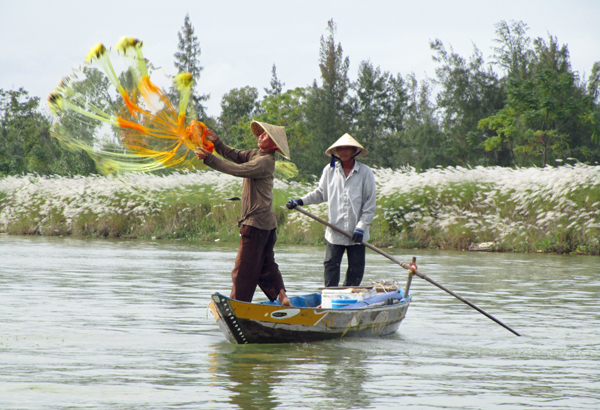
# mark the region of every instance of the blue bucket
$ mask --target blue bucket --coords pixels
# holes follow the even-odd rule
[[[347,305],[357,303],[357,299],[333,299],[332,302],[332,308],[334,309],[338,309],[343,307]]]

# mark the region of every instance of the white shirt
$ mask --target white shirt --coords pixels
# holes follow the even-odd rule
[[[368,166],[355,161],[355,165],[346,178],[340,163],[333,168],[328,164],[324,169],[317,189],[302,198],[304,205],[321,203],[327,201],[328,205],[328,218],[330,223],[352,235],[356,227],[364,231],[363,241],[369,241],[369,228],[374,216],[376,201],[376,188],[374,174]],[[350,238],[327,226],[325,238],[329,243],[348,246],[353,244]]]

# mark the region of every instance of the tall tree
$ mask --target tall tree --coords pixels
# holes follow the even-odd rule
[[[424,80],[419,83],[413,73],[406,77],[406,85],[408,100],[404,129],[398,133],[400,143],[396,146],[391,147],[390,151],[397,160],[393,167],[410,166],[420,170],[441,166],[454,165],[451,154],[451,145],[446,136],[442,131],[438,114],[438,108],[432,103],[432,84],[430,80]]]
[[[315,79],[307,101],[307,120],[310,126],[311,133],[314,137],[313,152],[315,160],[311,164],[307,164],[307,168],[316,175],[320,174],[323,162],[326,158],[323,153],[334,141],[350,130],[351,122],[351,107],[348,92],[350,84],[348,73],[350,61],[348,57],[344,58],[341,44],[335,44],[335,38],[336,26],[333,20],[329,20],[327,27],[329,34],[326,38],[322,36],[320,41],[319,62],[322,83],[320,87]]]
[[[480,119],[493,114],[504,106],[504,95],[501,83],[489,65],[485,64],[481,51],[475,47],[473,55],[468,60],[454,52],[451,47],[448,52],[440,40],[431,41],[430,46],[436,53],[433,58],[439,65],[436,69],[436,78],[435,83],[441,88],[437,96],[437,106],[440,110],[442,121],[442,127],[450,144],[450,153],[454,164],[467,165],[491,164],[496,165],[508,165],[504,157],[506,153],[502,151],[496,152],[494,157],[485,159],[485,152],[483,145],[485,139],[493,135],[494,132],[478,130],[478,123]]]
[[[194,35],[194,31],[189,14],[185,15],[184,24],[178,34],[178,51],[174,54],[175,60],[174,64],[179,72],[191,72],[194,82],[190,99],[196,115],[198,119],[204,119],[207,115],[205,109],[202,103],[211,97],[207,94],[199,94],[197,90],[201,74],[203,68],[200,64],[201,47],[197,37]],[[170,94],[171,98],[178,101],[177,90],[172,88]]]
[[[352,99],[354,122],[352,132],[356,139],[368,148],[371,153],[364,161],[372,165],[388,167],[396,163],[389,155],[393,146],[399,144],[397,131],[403,130],[406,113],[408,98],[403,79],[400,75],[394,77],[388,72],[382,72],[379,67],[375,68],[368,60],[360,63],[357,81],[351,85],[356,94]]]
[[[494,47],[493,65],[500,67],[506,74],[508,78],[527,78],[533,53],[531,47],[531,38],[527,36],[528,27],[524,22],[513,20],[509,23],[503,20],[496,24],[496,37],[493,41],[498,44],[498,47]]]
[[[276,66],[277,65],[273,64],[271,74],[272,72],[272,76],[270,82],[270,88],[264,88],[264,90],[267,96],[274,97],[279,95],[282,93],[283,87],[286,83],[283,83],[278,79],[276,70]]]

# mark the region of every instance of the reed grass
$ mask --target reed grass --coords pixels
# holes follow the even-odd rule
[[[577,164],[542,168],[442,168],[419,172],[411,168],[374,170],[377,184],[377,210],[371,229],[371,242],[376,246],[408,248],[467,249],[474,244],[487,243],[490,249],[498,251],[600,254],[600,167]],[[0,178],[0,232],[15,235],[63,235],[112,238],[155,238],[237,242],[239,238],[237,223],[241,203],[233,198],[241,196],[241,179],[210,171],[166,175],[134,174],[117,177],[70,177],[27,175]],[[314,189],[315,184],[275,180],[274,207],[278,223],[278,243],[323,244],[324,226],[284,206],[288,199],[297,198]],[[307,206],[309,212],[327,219],[327,204]]]

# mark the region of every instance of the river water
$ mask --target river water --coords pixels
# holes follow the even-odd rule
[[[600,409],[600,257],[457,252],[385,249],[407,263],[414,254],[422,272],[453,290],[522,334],[520,338],[422,279],[414,278],[411,290],[414,299],[397,334],[380,339],[349,339],[308,344],[234,346],[226,342],[207,308],[212,292],[230,293],[230,273],[237,249],[235,244],[191,243],[180,241],[121,241],[42,237],[0,236],[0,409],[293,409]],[[276,246],[276,253],[290,296],[316,290],[322,284],[323,247]],[[365,280],[396,279],[404,287],[406,272],[383,257],[368,250]],[[254,300],[265,300],[259,289]]]

